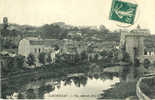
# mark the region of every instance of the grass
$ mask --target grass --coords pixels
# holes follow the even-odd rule
[[[140,83],[140,87],[143,93],[149,97],[153,99],[155,99],[155,76],[154,78],[148,79],[146,79],[142,80],[141,85]]]
[[[107,89],[109,90],[104,90],[103,92],[105,93],[101,94],[101,98],[99,99],[114,99],[112,98],[118,99],[122,99],[132,96],[136,96],[136,81],[132,82],[121,82],[114,85],[113,88]]]

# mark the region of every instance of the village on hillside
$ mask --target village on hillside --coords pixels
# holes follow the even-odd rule
[[[30,63],[31,63],[31,61],[29,62],[25,59],[30,57],[32,64],[25,65],[25,67],[27,67],[31,65],[34,65],[39,67],[42,62],[42,64],[51,63],[55,63],[56,58],[56,55],[64,55],[62,54],[73,55],[69,57],[71,60],[75,60],[73,56],[77,55],[81,56],[81,54],[83,54],[87,55],[87,60],[89,61],[91,59],[95,59],[95,56],[97,57],[96,59],[102,59],[101,54],[101,53],[105,51],[114,53],[111,55],[117,57],[120,59],[123,59],[117,55],[117,52],[120,56],[121,55],[120,50],[124,45],[126,41],[125,38],[127,36],[130,38],[129,30],[120,30],[112,32],[102,25],[99,28],[95,27],[75,27],[70,25],[66,25],[66,24],[62,22],[54,23],[50,25],[46,25],[39,27],[28,26],[24,25],[22,26],[14,24],[10,24],[9,25],[8,20],[5,16],[2,21],[4,22],[0,25],[1,31],[1,56],[12,57],[24,56],[24,64],[26,64],[26,62]],[[145,37],[136,42],[138,42],[145,41],[142,45],[139,50],[141,50],[139,55],[144,56],[143,61],[145,57],[148,61],[154,63],[155,49],[155,42],[154,40],[155,36],[150,34],[149,30],[144,29],[140,29],[139,25],[139,29],[133,30],[133,35],[139,31],[143,36],[139,35],[139,39],[141,37]],[[129,42],[127,42],[127,45],[134,44],[136,43],[129,38]],[[7,66],[4,60],[3,62],[2,60],[3,66]],[[39,59],[36,59],[40,56],[40,62]],[[133,51],[131,51],[129,49],[128,53]],[[135,34],[135,38],[137,37]],[[33,62],[33,58],[35,58],[34,60]],[[140,49],[145,49],[143,50]],[[35,66],[30,66],[33,67]]]
[[[108,29],[103,25],[98,26],[100,27],[92,26],[76,26],[68,25],[62,22],[57,22],[52,24],[48,24],[38,27],[26,25],[21,25],[9,23],[9,19],[6,17],[3,18],[3,23],[0,24],[0,53],[1,75],[2,81],[6,81],[19,77],[30,75],[32,80],[38,80],[45,77],[65,77],[63,76],[71,77],[80,75],[84,75],[79,73],[87,73],[88,76],[94,73],[111,73],[120,75],[120,72],[124,72],[123,77],[125,72],[129,73],[133,72],[128,70],[134,68],[134,75],[129,76],[126,80],[131,80],[131,76],[137,79],[142,76],[151,74],[155,73],[155,36],[150,33],[149,29],[142,29],[139,24],[136,29],[130,30],[125,30],[123,29],[112,31]],[[1,95],[5,98],[10,94],[6,91]],[[44,73],[42,76],[35,73],[37,73]],[[49,76],[43,75],[50,72]],[[32,77],[34,73],[36,77]],[[154,98],[153,94],[150,96]],[[129,67],[133,65],[135,67]],[[138,67],[142,65],[144,67]],[[128,67],[121,67],[126,66]]]

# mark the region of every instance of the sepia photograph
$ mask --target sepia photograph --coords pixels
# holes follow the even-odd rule
[[[16,100],[20,99],[27,100],[31,99],[60,100],[151,100],[155,99],[155,18],[155,0],[0,0],[0,99]]]

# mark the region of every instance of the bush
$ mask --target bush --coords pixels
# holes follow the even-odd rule
[[[151,90],[147,83],[142,82],[140,85],[140,89],[143,90],[141,91],[147,95],[148,95],[152,92],[149,90]]]
[[[31,66],[31,65],[35,65],[35,60],[36,62],[34,55],[33,54],[29,54],[29,56],[27,58],[27,64]]]
[[[144,59],[144,67],[148,69],[151,63],[148,59]]]
[[[123,53],[123,57],[122,61],[126,62],[130,62],[130,57],[128,53],[126,52]]]
[[[12,73],[19,72],[22,70],[23,70],[24,66],[23,68],[24,64],[24,56],[17,55],[19,56],[11,57],[7,57],[4,59],[6,62],[7,63],[3,66],[2,67],[2,74],[8,74]]]
[[[134,65],[135,67],[139,67],[140,63],[140,62],[136,57]]]
[[[46,53],[43,52],[39,54],[38,58],[40,63],[45,64],[46,62],[46,58],[45,60]]]
[[[104,90],[102,91],[105,93],[101,94],[101,99],[114,99],[112,98],[119,99],[123,99],[130,96],[136,96],[136,82],[135,81],[133,82],[123,82],[117,83],[113,86],[114,87],[106,90]]]

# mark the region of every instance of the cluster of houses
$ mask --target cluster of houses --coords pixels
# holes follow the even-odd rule
[[[39,54],[43,52],[46,53],[50,54],[51,62],[51,63],[55,63],[56,55],[60,55],[60,56],[64,54],[71,55],[71,57],[74,56],[79,55],[81,56],[83,52],[85,52],[87,57],[87,60],[90,61],[96,58],[96,54],[98,58],[96,59],[101,59],[101,56],[98,54],[101,52],[105,49],[102,45],[101,47],[102,44],[105,45],[105,43],[98,43],[89,41],[85,41],[81,39],[74,39],[74,35],[76,34],[72,35],[70,32],[69,37],[70,38],[62,39],[45,39],[38,37],[27,37],[22,39],[19,43],[18,50],[18,54],[26,57],[24,58],[26,58],[31,54],[33,54],[36,59],[36,65],[40,66],[39,65],[39,61],[38,58]],[[113,47],[117,49],[119,49],[119,47],[117,43],[113,43]],[[82,36],[80,33],[77,33],[77,36],[78,38]]]
[[[63,40],[55,39],[44,39],[37,37],[29,37],[22,39],[19,43],[18,50],[18,54],[26,57],[24,58],[26,58],[31,54],[32,54],[36,57],[34,58],[38,58],[39,54],[43,52],[45,53],[49,53],[51,58],[51,62],[54,63],[55,63],[55,58],[57,54],[62,55],[62,54],[66,54],[75,55],[76,53],[81,54],[82,52],[87,50],[86,44],[82,41],[78,41],[71,39],[61,39]],[[35,60],[38,62],[40,62],[37,59]]]

